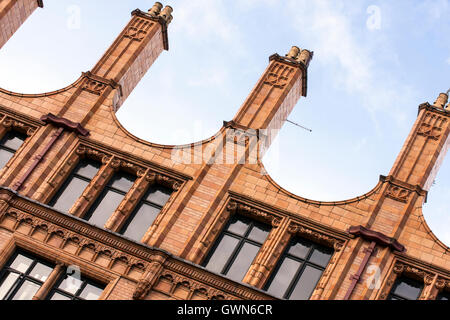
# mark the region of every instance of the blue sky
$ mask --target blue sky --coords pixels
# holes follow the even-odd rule
[[[174,8],[174,19],[169,27],[170,50],[161,55],[118,113],[118,118],[131,133],[150,141],[163,144],[183,144],[209,137],[219,130],[224,120],[231,120],[268,64],[268,58],[272,53],[286,54],[292,45],[313,50],[315,54],[309,69],[308,97],[300,100],[289,119],[312,129],[312,134],[287,123],[263,161],[275,181],[288,190],[302,196],[316,200],[342,200],[363,194],[375,187],[380,174],[387,175],[416,118],[418,105],[423,102],[434,102],[438,94],[450,88],[450,18],[450,0],[409,1],[375,1],[242,0],[236,1],[202,0],[183,0],[162,2]],[[90,70],[130,19],[130,12],[136,8],[147,10],[155,2],[140,0],[117,1],[95,0],[44,0],[45,8],[36,11],[0,52],[0,87],[17,92],[36,93],[59,89],[75,81],[83,71]],[[423,209],[427,223],[441,240],[450,246],[450,156],[446,157]]]

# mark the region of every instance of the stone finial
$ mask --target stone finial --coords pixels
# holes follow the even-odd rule
[[[166,22],[168,24],[172,21],[173,17],[171,13],[173,12],[173,8],[169,6],[167,6],[161,11],[160,15]]]
[[[434,104],[434,106],[441,108],[444,108],[448,101],[448,94],[444,93],[440,93],[437,99]]]
[[[293,46],[290,50],[288,54],[285,56],[292,59],[296,59],[299,54],[301,50],[301,49],[296,46]]]
[[[301,51],[299,55],[296,59],[298,61],[303,63],[307,66],[309,65],[310,61],[311,61],[313,56],[313,52],[305,49]]]
[[[152,16],[156,17],[157,16],[158,16],[161,11],[161,10],[163,7],[163,6],[160,2],[156,2],[151,9],[149,9],[148,13]]]

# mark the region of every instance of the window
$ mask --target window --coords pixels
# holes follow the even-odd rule
[[[58,192],[53,198],[50,202],[49,205],[55,208],[64,212],[68,212],[73,205],[82,194],[90,182],[94,177],[97,173],[100,167],[100,164],[94,161],[87,159],[83,159],[72,172],[61,188]]]
[[[16,253],[3,269],[0,274],[0,300],[31,300],[47,279],[52,271],[53,271],[54,265],[48,263],[35,258],[25,253]]]
[[[0,300],[32,300],[44,284],[49,278],[51,273],[54,271],[55,265],[44,260],[37,258],[30,254],[22,251],[17,251],[7,263],[5,267],[0,272]],[[68,299],[87,300],[95,300],[99,298],[105,286],[83,278],[78,280],[73,277],[62,274],[59,281],[53,286],[47,299],[56,300]]]
[[[104,286],[86,278],[82,277],[79,280],[71,275],[63,275],[55,285],[53,290],[50,293],[47,298],[47,300],[97,300],[100,296],[104,289]]]
[[[119,233],[136,241],[140,241],[149,228],[152,224],[156,217],[170,197],[172,190],[158,185],[155,185],[150,187],[129,218]]]
[[[449,301],[450,299],[450,292],[446,291],[444,291],[440,293],[439,294],[436,299],[437,300],[445,301]]]
[[[404,277],[399,277],[394,284],[391,290],[391,292],[387,300],[417,300],[423,290],[424,284],[412,279]]]
[[[3,168],[8,162],[14,154],[21,146],[27,137],[25,134],[22,134],[15,131],[8,131],[5,135],[0,141],[0,168]]]
[[[124,172],[117,172],[112,178],[86,214],[83,218],[84,219],[100,227],[104,227],[107,220],[118,207],[126,194],[134,183],[135,177]]]
[[[270,232],[270,228],[263,224],[238,215],[232,217],[209,254],[203,265],[210,270],[224,275],[236,281],[242,281],[244,277],[265,240]]]
[[[330,260],[333,253],[332,249],[313,243],[310,241],[296,237],[292,239],[282,256],[280,261],[264,289],[273,295],[281,298],[293,300],[308,300],[310,297]]]

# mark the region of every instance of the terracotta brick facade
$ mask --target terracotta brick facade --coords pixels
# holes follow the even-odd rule
[[[0,172],[0,269],[18,247],[59,264],[79,266],[82,273],[105,284],[101,299],[178,299],[187,300],[218,299],[241,300],[276,299],[263,290],[291,238],[297,236],[331,248],[334,252],[310,299],[386,299],[397,277],[402,275],[416,279],[425,284],[419,299],[432,299],[450,287],[450,249],[434,236],[424,220],[421,208],[439,166],[450,144],[450,110],[447,104],[448,96],[442,93],[434,104],[420,104],[418,118],[389,175],[381,177],[374,189],[357,198],[338,202],[321,202],[305,199],[288,192],[274,182],[263,168],[261,158],[289,114],[302,96],[306,96],[308,66],[313,56],[312,52],[294,47],[286,56],[272,55],[266,70],[233,120],[225,123],[215,136],[194,145],[164,146],[144,141],[127,132],[117,119],[115,113],[159,55],[168,47],[168,27],[172,18],[172,8],[156,4],[149,12],[133,11],[131,20],[92,70],[84,73],[75,83],[61,90],[42,94],[19,94],[0,89],[0,138],[12,130],[25,134],[28,138]],[[227,222],[235,214],[246,216],[270,226],[271,231],[241,283],[211,272],[201,266]],[[148,188],[156,183],[172,190],[172,195],[142,239],[137,242],[121,236],[118,232]],[[137,179],[103,227],[98,227],[82,219],[114,174],[119,171],[126,171]],[[81,159],[92,159],[101,163],[101,168],[68,212],[59,212],[48,205]],[[1,47],[38,5],[37,1],[6,0],[0,5]],[[370,286],[374,269],[378,270],[378,285]]]

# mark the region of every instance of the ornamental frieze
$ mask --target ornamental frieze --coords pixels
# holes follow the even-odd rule
[[[6,116],[6,117],[1,124],[6,128],[10,128],[24,133],[28,136],[32,136],[35,132],[37,129],[37,127],[16,119],[9,116]]]
[[[409,190],[395,185],[390,185],[387,190],[386,193],[386,197],[387,197],[400,202],[407,203],[412,192],[412,191]]]

